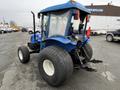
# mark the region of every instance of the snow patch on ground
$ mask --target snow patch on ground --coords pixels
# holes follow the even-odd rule
[[[107,72],[102,72],[101,75],[103,76],[108,80],[112,82],[114,82],[116,77],[109,71],[105,71]]]

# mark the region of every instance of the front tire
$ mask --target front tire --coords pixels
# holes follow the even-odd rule
[[[58,86],[62,84],[70,75],[71,77],[71,75],[73,71],[73,63],[71,58],[68,52],[61,48],[56,46],[50,46],[46,48],[41,51],[39,57],[39,63],[38,65],[40,73],[42,77],[49,85],[54,86]]]
[[[18,56],[21,63],[25,64],[29,62],[30,58],[30,54],[28,48],[24,46],[22,46],[18,48]]]

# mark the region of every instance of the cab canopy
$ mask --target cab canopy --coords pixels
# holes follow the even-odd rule
[[[42,10],[38,13],[38,18],[40,14],[41,13],[46,14],[46,13],[60,11],[70,9],[77,9],[86,14],[89,14],[90,12],[86,7],[79,3],[74,1],[69,1],[69,2],[62,4],[49,7]]]

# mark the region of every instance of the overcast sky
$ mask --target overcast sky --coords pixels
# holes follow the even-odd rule
[[[16,22],[19,25],[29,26],[32,25],[32,16],[30,12],[31,10],[35,12],[37,15],[37,11],[38,12],[42,9],[48,6],[50,6],[58,4],[64,3],[70,0],[0,0],[0,21],[4,20],[2,19],[4,18],[6,22],[12,21],[11,20]],[[91,3],[96,4],[108,4],[106,3],[111,2],[111,0],[74,0],[77,1],[84,5],[90,5]],[[112,4],[115,5],[120,6],[120,0],[112,0]]]

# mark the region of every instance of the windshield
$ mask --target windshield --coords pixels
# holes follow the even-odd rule
[[[50,20],[49,33],[49,37],[55,35],[60,35],[64,36],[65,34],[67,24],[69,15],[69,12],[66,12],[58,15],[56,14],[51,14]]]

